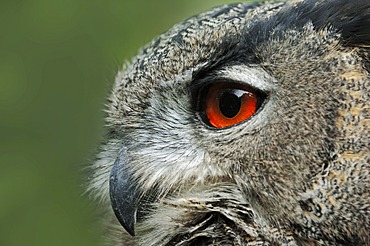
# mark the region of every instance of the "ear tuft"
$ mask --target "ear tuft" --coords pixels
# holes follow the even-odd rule
[[[349,46],[370,46],[370,0],[358,0],[354,1],[350,0],[332,0],[330,1],[325,1],[318,4],[315,12],[316,18],[312,18],[313,24],[319,29],[328,26],[332,26],[340,31],[342,35],[344,45]]]

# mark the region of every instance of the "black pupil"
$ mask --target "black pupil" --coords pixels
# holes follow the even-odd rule
[[[240,93],[240,90],[226,90],[220,95],[219,106],[221,112],[224,116],[228,118],[232,118],[236,116],[239,112],[241,107],[241,97],[244,93]]]

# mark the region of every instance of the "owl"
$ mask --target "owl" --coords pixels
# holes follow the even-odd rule
[[[218,7],[183,21],[155,39],[141,50],[135,58],[118,73],[107,103],[106,116],[106,137],[93,164],[88,188],[103,211],[102,218],[112,245],[366,245],[370,245],[370,44],[370,0],[295,0],[286,2],[238,3]]]

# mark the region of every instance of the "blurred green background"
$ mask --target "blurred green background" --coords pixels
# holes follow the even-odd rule
[[[18,245],[39,246],[102,245],[101,235],[102,227],[97,223],[93,206],[83,194],[84,178],[81,171],[89,162],[103,134],[103,106],[116,72],[125,60],[129,60],[140,47],[181,20],[213,6],[231,2],[226,0],[206,0],[110,1],[54,0],[6,1],[2,0],[0,6],[0,246]]]

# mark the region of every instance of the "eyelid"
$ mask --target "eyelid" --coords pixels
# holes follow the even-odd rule
[[[238,83],[242,85],[248,86],[254,89],[262,92],[268,94],[275,90],[275,85],[274,81],[265,70],[257,65],[235,65],[225,67],[219,70],[213,71],[211,74],[200,79],[195,79],[192,83],[190,89],[193,95],[201,89],[212,83],[219,81]]]
[[[224,77],[230,80],[235,81],[245,81],[248,83],[242,83],[255,89],[267,94],[274,90],[275,86],[272,79],[266,71],[259,66],[255,65],[235,65],[233,66],[225,67],[217,73],[220,77]]]
[[[276,87],[276,82],[264,69],[257,65],[235,65],[231,66],[227,66],[212,72],[205,76],[200,78],[195,78],[190,85],[190,90],[192,97],[192,102],[196,102],[199,100],[200,92],[205,88],[211,84],[219,82],[223,82],[238,83],[241,85],[247,86],[268,96],[272,94]],[[198,105],[194,104],[192,105],[196,111],[198,106]]]

